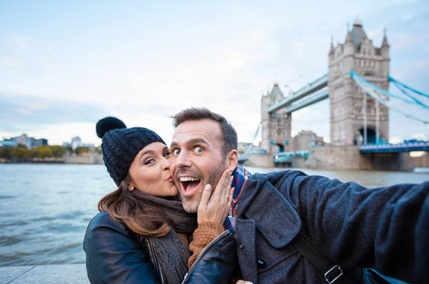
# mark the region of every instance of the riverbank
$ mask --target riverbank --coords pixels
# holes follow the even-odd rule
[[[9,284],[42,284],[55,284],[59,283],[68,284],[88,284],[89,282],[87,277],[85,264],[72,264],[68,265],[52,265],[28,266],[0,267],[0,283]]]
[[[84,165],[93,164],[103,164],[103,158],[102,154],[94,152],[86,152],[79,155],[73,154],[67,152],[63,157],[59,157],[55,158],[56,157],[42,158],[12,158],[10,159],[0,158],[0,163],[7,164],[86,164]]]

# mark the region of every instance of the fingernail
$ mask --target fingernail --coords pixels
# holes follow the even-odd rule
[[[211,186],[210,185],[206,185],[205,190],[210,190],[211,188]]]

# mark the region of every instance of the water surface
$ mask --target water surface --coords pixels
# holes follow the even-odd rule
[[[101,197],[116,189],[113,181],[108,175],[104,165],[70,165],[0,164],[0,266],[8,266],[85,263],[85,257],[82,247],[82,242],[87,224],[97,212],[97,204]],[[369,187],[385,186],[400,183],[418,183],[429,180],[429,173],[381,172],[353,171],[328,171],[302,170],[310,175],[322,175],[338,179],[345,182],[352,180]],[[247,168],[253,173],[284,170],[280,168]]]

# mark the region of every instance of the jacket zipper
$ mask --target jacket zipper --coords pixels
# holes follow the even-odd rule
[[[208,250],[209,250],[222,239],[222,238],[231,233],[227,230],[226,230],[208,244],[201,252],[195,261],[190,271],[187,272],[189,273],[186,273],[184,278],[182,282],[182,284],[184,284],[187,279],[188,275],[190,275],[197,265],[197,262],[202,258],[204,254],[206,254]]]
[[[164,277],[163,272],[162,272],[160,264],[159,264],[157,259],[155,255],[150,241],[148,240],[150,239],[146,239],[151,257],[152,258],[155,265],[157,269],[161,279],[161,283],[164,284],[166,283]]]

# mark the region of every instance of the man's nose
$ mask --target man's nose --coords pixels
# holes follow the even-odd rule
[[[176,162],[176,166],[179,168],[190,167],[191,165],[191,163],[189,157],[189,153],[188,153],[185,151],[181,151],[177,157]]]

